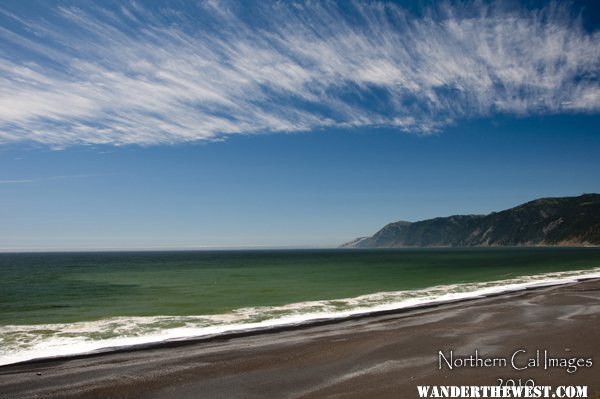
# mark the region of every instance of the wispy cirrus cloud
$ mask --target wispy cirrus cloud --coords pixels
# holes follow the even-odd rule
[[[504,3],[448,3],[416,14],[391,3],[260,3],[248,10],[242,3],[208,1],[196,6],[132,2],[114,7],[67,5],[45,10],[49,15],[26,15],[5,9],[1,11],[0,102],[0,142],[32,141],[58,147],[79,144],[154,144],[223,139],[226,135],[305,131],[326,127],[393,126],[408,132],[429,133],[459,120],[496,114],[526,115],[599,111],[600,103],[599,67],[600,63],[600,33],[586,31],[567,6],[552,4],[537,9],[507,8]]]
[[[42,177],[38,178],[16,179],[10,179],[0,180],[0,184],[16,184],[33,183],[47,181],[57,180],[78,179],[94,178],[97,177],[107,176],[107,174],[72,174],[70,175],[58,175]]]
[[[0,184],[18,184],[29,183],[33,182],[33,180],[27,179],[15,179],[11,180],[0,180]]]

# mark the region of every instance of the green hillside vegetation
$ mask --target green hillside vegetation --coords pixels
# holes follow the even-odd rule
[[[458,215],[447,217],[441,217],[412,223],[404,221],[390,223],[370,237],[362,237],[341,246],[350,248],[436,247],[509,246],[573,246],[600,245],[600,194],[585,194],[577,197],[545,198],[534,200],[510,209],[485,215]]]

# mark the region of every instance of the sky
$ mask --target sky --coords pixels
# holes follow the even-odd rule
[[[107,1],[99,3],[68,1],[10,1],[0,3],[0,251],[123,249],[329,247],[373,233],[389,222],[462,214],[482,214],[505,209],[536,198],[600,192],[600,6],[594,1],[556,2],[467,1],[433,2],[358,1],[354,2]]]

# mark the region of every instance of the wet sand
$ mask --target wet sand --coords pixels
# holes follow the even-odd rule
[[[537,385],[587,385],[591,397],[596,398],[600,390],[600,280],[591,280],[557,287],[542,288],[488,298],[471,300],[434,307],[366,317],[306,327],[204,340],[193,343],[165,345],[149,349],[29,363],[0,367],[0,398],[406,398],[417,397],[417,385],[497,385],[497,378],[533,379]],[[543,364],[519,372],[510,366],[510,358],[517,349],[525,349],[517,358],[520,367],[537,350],[546,351],[554,358],[592,358],[593,366],[580,368],[570,375],[563,367],[544,370]],[[455,356],[472,355],[477,349],[481,357],[508,358],[508,367],[466,367],[438,370],[438,350],[447,354],[452,349]]]

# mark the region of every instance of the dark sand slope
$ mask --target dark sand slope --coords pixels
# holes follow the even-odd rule
[[[371,317],[320,326],[175,347],[103,355],[88,358],[43,362],[35,364],[0,367],[0,398],[58,397],[115,398],[402,398],[416,397],[416,386],[434,384],[496,385],[496,377],[532,378],[540,385],[588,385],[590,394],[600,391],[600,280],[574,284],[446,305],[436,308],[391,315]],[[478,349],[481,354],[508,358],[519,347],[531,352],[547,349],[555,357],[593,357],[594,366],[569,374],[561,367],[546,371],[541,368],[518,372],[508,368],[466,368],[437,371],[437,351],[454,349],[455,354],[468,355]]]

